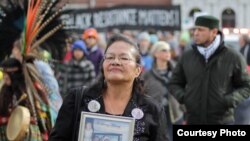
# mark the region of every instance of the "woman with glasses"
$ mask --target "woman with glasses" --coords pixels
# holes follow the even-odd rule
[[[158,103],[146,96],[140,76],[142,69],[140,64],[141,58],[137,44],[126,37],[121,35],[115,35],[110,40],[105,51],[103,62],[101,64],[101,73],[94,84],[89,87],[86,87],[80,100],[80,111],[90,112],[94,112],[104,114],[128,117],[131,117],[135,119],[134,133],[133,140],[136,141],[168,141],[166,127],[166,118],[164,110]],[[54,128],[50,135],[49,141],[62,141],[77,140],[79,130],[80,116],[80,112],[77,115],[74,111],[76,95],[78,93],[82,93],[80,89],[76,90],[73,90],[65,99],[60,111]],[[77,129],[74,131],[69,131],[69,129]],[[77,118],[75,121],[75,115]]]

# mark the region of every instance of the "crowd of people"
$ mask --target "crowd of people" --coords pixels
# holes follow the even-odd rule
[[[11,57],[2,61],[0,66],[4,74],[4,78],[0,93],[0,141],[8,140],[6,132],[9,119],[16,107],[21,106],[26,107],[30,112],[29,132],[25,132],[20,136],[21,140],[66,141],[77,140],[80,128],[81,111],[112,115],[117,116],[133,117],[135,121],[133,136],[133,141],[173,141],[173,125],[177,124],[181,125],[208,124],[228,125],[239,124],[250,125],[250,78],[248,69],[250,56],[249,37],[244,35],[240,40],[241,48],[240,52],[225,46],[222,33],[219,27],[219,20],[212,16],[207,15],[197,17],[194,28],[190,31],[190,39],[180,37],[179,42],[174,33],[159,34],[155,32],[143,31],[133,34],[127,31],[107,35],[107,43],[104,49],[99,43],[101,37],[95,28],[88,28],[78,37],[68,37],[65,49],[65,58],[55,65],[60,67],[52,67],[50,63],[29,57],[23,57],[19,39],[13,45]],[[86,135],[86,140],[91,140],[92,135]],[[94,130],[92,126],[89,133],[93,134]],[[31,72],[31,79],[25,76]],[[29,93],[35,93],[33,98]],[[30,69],[29,73],[25,68]]]

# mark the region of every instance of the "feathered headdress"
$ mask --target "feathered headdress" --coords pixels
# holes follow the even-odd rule
[[[47,50],[52,53],[52,58],[59,60],[63,58],[65,44],[66,32],[62,28],[63,25],[61,23],[59,17],[60,12],[63,8],[56,6],[59,2],[59,0],[8,0],[6,5],[0,4],[0,52],[1,50],[0,56],[0,60],[3,60],[6,56],[10,55],[13,45],[14,41],[21,38],[22,42],[22,52],[24,56],[28,55],[32,55],[37,48],[40,47]]]
[[[46,120],[52,120],[53,117],[51,109],[49,108],[52,104],[50,102],[49,95],[49,91],[46,86],[42,78],[46,76],[41,76],[38,69],[35,64],[34,59],[30,60],[26,58],[35,58],[38,56],[37,51],[38,47],[41,47],[51,51],[53,58],[57,59],[61,59],[63,54],[63,48],[66,47],[65,42],[66,33],[62,29],[63,26],[60,22],[58,16],[62,8],[56,6],[60,0],[8,0],[6,5],[0,5],[0,56],[1,62],[4,58],[9,56],[13,47],[13,43],[18,39],[21,39],[21,50],[23,58],[22,66],[26,88],[25,93],[27,93],[27,97],[31,107],[30,108],[31,113],[38,125],[42,125],[44,134],[47,134],[53,124],[53,121],[49,124],[42,120],[38,120],[45,116]]]

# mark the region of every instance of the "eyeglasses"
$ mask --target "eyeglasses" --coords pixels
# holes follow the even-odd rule
[[[130,56],[124,55],[120,55],[122,56],[118,56],[118,61],[123,64],[126,64],[130,62],[131,61],[132,61],[134,60],[129,57]],[[114,62],[116,60],[116,56],[114,55],[108,54],[104,56],[104,61],[108,62],[109,63]]]

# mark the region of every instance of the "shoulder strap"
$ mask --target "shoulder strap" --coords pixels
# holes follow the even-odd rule
[[[74,130],[73,135],[73,139],[72,141],[78,140],[76,139],[77,137],[76,138],[77,132],[76,134],[77,130],[76,131],[78,116],[80,111],[81,101],[83,97],[84,92],[86,88],[86,86],[81,86],[83,87],[80,87],[76,89],[75,97],[75,101],[74,114],[75,115],[74,126],[73,130]]]

